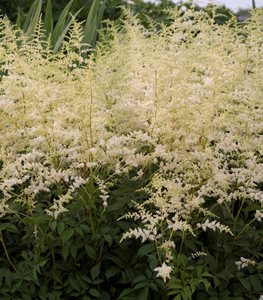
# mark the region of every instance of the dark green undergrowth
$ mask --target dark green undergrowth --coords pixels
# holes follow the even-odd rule
[[[11,209],[18,213],[3,216],[0,226],[1,240],[0,299],[87,299],[177,299],[237,299],[258,299],[258,295],[262,292],[263,278],[263,264],[258,264],[238,271],[235,261],[241,256],[245,256],[249,253],[260,260],[262,256],[262,226],[250,226],[245,233],[236,238],[226,234],[218,234],[212,231],[201,233],[198,240],[190,235],[185,240],[181,252],[177,254],[173,262],[174,268],[170,282],[166,284],[160,278],[156,278],[155,269],[159,263],[154,242],[147,242],[143,244],[137,240],[131,239],[120,242],[123,233],[131,227],[130,221],[118,220],[125,213],[133,210],[134,204],[129,200],[134,198],[138,202],[145,200],[147,195],[137,190],[145,185],[144,178],[134,181],[131,175],[123,178],[116,178],[115,185],[111,187],[110,192],[109,204],[105,210],[94,192],[95,205],[89,208],[83,204],[84,190],[80,189],[75,194],[75,199],[67,207],[70,211],[59,215],[56,220],[46,214],[45,210],[56,196],[56,189],[51,193],[42,194],[35,209],[29,215],[19,203],[13,203]],[[251,202],[232,226],[226,211],[219,205],[215,212],[234,231],[240,232],[240,228],[244,227],[244,218],[249,217],[250,210],[255,210],[255,204]],[[203,248],[208,255],[190,259],[189,254]],[[180,233],[175,237],[176,244],[180,244],[182,237]]]
[[[144,249],[139,241],[132,240],[120,242],[122,235],[129,227],[129,223],[125,221],[117,221],[125,211],[132,209],[131,198],[143,199],[143,195],[139,195],[136,190],[141,187],[142,182],[133,182],[127,177],[113,187],[110,193],[109,204],[104,214],[102,205],[92,208],[92,220],[90,213],[81,200],[80,194],[84,191],[79,190],[73,202],[68,205],[69,213],[61,214],[56,220],[46,214],[44,210],[56,195],[56,191],[52,194],[42,195],[42,199],[30,215],[26,215],[24,210],[17,203],[11,208],[20,213],[3,217],[0,227],[2,247],[0,281],[0,299],[125,299],[129,288],[134,288],[134,296],[143,299],[164,299],[164,285],[161,279],[156,279],[153,270],[157,265],[157,259],[153,254],[147,258],[148,247]],[[34,236],[34,230],[38,232]]]

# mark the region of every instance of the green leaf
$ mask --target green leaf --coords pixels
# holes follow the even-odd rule
[[[42,4],[42,0],[35,0],[35,1],[32,5],[29,11],[24,24],[23,29],[26,34],[26,35],[30,36],[35,32],[36,26],[39,20],[41,12]]]
[[[91,276],[93,280],[97,278],[100,272],[100,263],[97,264],[93,267],[92,267],[90,271],[91,275]]]
[[[72,15],[70,19],[59,36],[58,37],[54,45],[53,50],[55,52],[57,52],[61,46],[64,39],[74,19],[79,13],[82,9],[83,8],[79,9],[73,16]]]
[[[169,284],[169,288],[175,290],[181,290],[183,287],[183,283],[181,279],[177,278],[175,279],[170,280]]]
[[[65,228],[65,226],[64,222],[59,222],[57,226],[57,230],[60,236],[61,236]]]
[[[69,253],[69,247],[66,245],[62,247],[62,249],[61,253],[64,260],[65,262],[67,260]]]
[[[31,6],[29,10],[26,15],[26,17],[24,21],[23,26],[22,28],[25,33],[28,29],[30,22],[30,20],[32,16],[35,4],[36,5],[38,1],[39,0],[35,0]]]
[[[71,0],[65,7],[62,11],[58,19],[52,35],[52,44],[54,45],[56,44],[58,40],[65,28],[66,19],[67,19],[70,9],[72,5],[75,0]]]
[[[202,283],[204,284],[206,292],[207,291],[208,291],[211,286],[211,284],[207,279],[203,279]]]
[[[95,289],[90,289],[89,292],[91,295],[97,298],[100,298],[101,296],[99,292]]]
[[[0,231],[3,231],[4,230],[8,232],[18,232],[18,228],[13,224],[9,223],[4,223],[0,224]]]
[[[230,270],[225,269],[225,270],[217,274],[217,277],[226,281],[228,281],[228,277],[229,278],[233,277],[231,272],[228,271]]]
[[[192,298],[192,294],[190,286],[186,286],[181,292],[181,296],[183,299],[184,300],[191,300]]]
[[[200,284],[202,281],[202,279],[194,278],[192,279],[188,282],[191,288],[192,293],[194,293],[196,289]]]
[[[249,291],[251,290],[251,285],[248,278],[239,278],[240,281],[244,288]]]
[[[125,258],[119,255],[118,256],[110,254],[109,254],[108,256],[107,254],[107,259],[112,261],[117,265],[121,267],[123,269],[125,269],[127,266],[126,260],[124,259]]]
[[[201,276],[204,277],[209,277],[213,278],[214,276],[208,272],[207,271],[203,271],[205,272],[202,272]]]
[[[96,260],[97,256],[96,257],[96,253],[94,249],[95,248],[90,247],[92,246],[86,245],[85,247],[85,251],[88,256],[93,259]]]
[[[144,245],[141,247],[140,248],[137,255],[139,257],[141,257],[153,252],[155,249],[155,245],[151,243],[152,244],[148,244]]]
[[[70,277],[69,275],[69,280],[70,284],[75,290],[80,291],[81,289],[79,282],[77,278],[75,278],[71,275]]]
[[[17,16],[16,23],[19,28],[22,28],[23,26],[23,16],[20,9],[19,8]]]
[[[53,23],[52,6],[52,0],[47,0],[47,2],[45,12],[44,24],[44,28],[46,32],[47,37],[48,37],[52,34],[53,30]]]
[[[178,267],[184,265],[182,266],[186,266],[187,262],[187,257],[184,255],[179,253],[176,258],[176,262]]]
[[[75,230],[78,235],[82,237],[84,236],[82,229],[80,227],[76,227]]]
[[[84,232],[88,233],[92,232],[91,231],[89,226],[85,224],[81,224],[80,227]]]
[[[52,272],[52,278],[54,279],[54,283],[56,283],[63,284],[63,280],[60,272],[56,270],[53,269],[51,272]]]
[[[122,271],[121,273],[123,280],[128,282],[133,281],[135,277],[134,270],[132,268],[128,268],[128,270],[126,267],[125,271]]]
[[[41,267],[43,267],[48,261],[49,260],[44,260],[38,263],[40,264],[37,264]]]
[[[112,277],[116,274],[120,272],[120,268],[115,266],[111,266],[106,270],[105,274],[107,279],[108,279]]]
[[[259,276],[255,275],[251,275],[250,277],[249,275],[249,280],[253,288],[253,290],[258,292],[261,291],[262,287],[262,284],[260,279]]]
[[[12,287],[11,292],[13,292],[20,289],[23,282],[23,280],[19,280],[16,282],[15,283]]]
[[[146,300],[148,299],[149,287],[145,287],[141,290],[140,291],[137,298],[139,300]]]
[[[70,249],[71,256],[72,256],[75,260],[77,255],[78,250],[81,245],[79,241],[77,240],[71,244]]]
[[[108,243],[110,247],[111,246],[113,242],[112,236],[109,234],[104,234],[103,236]]]
[[[50,223],[49,226],[50,227],[52,231],[54,231],[57,225],[57,223],[58,222],[54,221]]]
[[[176,300],[181,300],[182,299],[180,294],[179,294],[173,299]]]
[[[134,287],[134,290],[137,290],[142,288],[149,287],[149,281],[147,280],[137,283]]]
[[[93,2],[88,15],[84,29],[83,43],[91,46],[94,47],[97,33],[97,30],[102,18],[104,10],[104,1],[102,5],[101,4],[100,0],[93,0]]]
[[[124,300],[131,299],[131,295],[135,294],[134,293],[134,290],[132,288],[128,288],[124,290],[123,290],[118,298],[118,300]]]
[[[70,229],[66,229],[62,234],[61,239],[63,243],[64,243],[70,239],[74,233],[74,229],[72,228],[68,228]]]
[[[149,266],[151,270],[154,270],[157,266],[158,262],[156,256],[152,254],[151,253],[148,257]]]
[[[134,285],[138,283],[139,282],[147,280],[147,279],[144,275],[140,275],[138,276],[133,280],[132,285]]]

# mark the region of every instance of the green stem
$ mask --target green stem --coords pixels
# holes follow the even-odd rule
[[[173,236],[174,230],[175,229],[172,229],[170,234],[169,239],[171,241]]]
[[[100,225],[104,214],[106,210],[105,207],[104,208],[100,216],[99,220],[97,224],[96,231],[98,231]]]
[[[154,240],[155,245],[156,249],[157,256],[160,262],[162,261],[162,260],[159,253],[158,248],[157,240]]]
[[[56,269],[56,261],[54,251],[54,249],[51,242],[49,238],[47,238],[47,241],[50,248],[52,259],[52,261],[53,265],[55,271]]]
[[[234,217],[234,221],[236,221],[238,219],[239,215],[240,214],[243,207],[244,201],[244,199],[242,199],[239,209],[235,218]]]
[[[88,211],[89,214],[91,227],[93,235],[95,234],[95,229],[92,216],[92,212],[90,208]]]
[[[252,219],[248,224],[247,223],[245,227],[244,225],[244,227],[235,238],[236,239],[246,230],[248,226],[252,224],[256,219],[255,217],[254,219]]]
[[[235,221],[235,218],[234,218],[230,209],[226,203],[224,202],[226,208],[232,220]]]
[[[92,148],[94,144],[93,141],[93,135],[92,122],[93,110],[92,112],[93,106],[93,97],[92,82],[90,84],[90,102],[89,117],[89,130],[90,136],[91,146]]]
[[[0,239],[2,243],[4,250],[6,256],[8,261],[16,273],[17,270],[13,263],[12,262],[9,256],[5,243],[3,238],[2,231],[0,231]]]
[[[85,207],[87,212],[88,212],[90,221],[90,223],[93,236],[95,233],[95,229],[92,216],[92,212],[91,208],[83,198],[84,197],[80,197],[80,198],[83,203]],[[91,198],[87,191],[84,188],[84,190],[90,199],[91,199]]]
[[[185,231],[183,231],[183,234],[181,242],[179,254],[180,253],[181,255],[182,251],[182,250],[185,238]]]
[[[255,217],[254,219],[253,219],[245,226],[244,227],[239,233],[237,236],[234,236],[234,240],[237,240],[242,233],[246,230],[249,225],[253,223],[256,219]],[[234,247],[234,242],[229,253],[227,257],[229,258],[231,255],[233,251]],[[234,221],[234,235],[235,233],[235,227],[236,223]]]
[[[155,128],[156,122],[158,111],[159,100],[158,87],[158,82],[157,71],[155,71],[155,86],[154,90],[155,108],[154,114],[153,121],[152,129],[150,131],[150,135],[152,135]]]

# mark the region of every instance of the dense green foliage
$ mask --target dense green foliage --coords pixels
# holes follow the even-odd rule
[[[149,24],[149,17],[157,22],[168,22],[167,15],[165,12],[166,9],[184,6],[188,8],[192,5],[190,2],[183,3],[179,1],[175,4],[172,0],[163,0],[159,2],[147,2],[140,0],[126,1],[128,0],[105,0],[105,8],[103,14],[103,20],[117,20],[122,16],[121,7],[126,7],[132,9],[134,13],[136,13],[142,24],[147,27]],[[17,1],[2,0],[0,4],[0,9],[12,22],[16,22],[19,19],[24,19],[28,13],[34,1],[35,0],[23,0]],[[71,13],[74,14],[79,11],[77,17],[79,21],[87,20],[86,19],[92,5],[93,0],[74,0],[70,10]],[[61,13],[69,1],[61,0],[53,0],[52,10],[54,22],[58,20]],[[221,24],[230,19],[233,12],[223,6],[218,8],[218,16],[215,20]],[[48,2],[47,0],[43,0],[43,5],[41,10],[42,14],[45,14],[46,8]],[[213,6],[210,5],[205,9],[209,12]],[[196,9],[200,10],[200,7],[196,6]]]
[[[0,215],[1,219],[0,228],[0,300],[24,299],[61,300],[66,299],[171,300],[221,300],[257,300],[263,292],[262,228],[263,210],[263,91],[262,10],[254,11],[251,20],[241,25],[234,18],[221,26],[215,20],[217,12],[213,8],[210,15],[204,11],[172,9],[168,13],[168,24],[149,23],[148,29],[128,10],[123,11],[124,18],[116,24],[110,23],[102,30],[96,53],[88,53],[83,44],[84,27],[74,19],[59,52],[54,52],[47,39],[41,22],[36,23],[35,32],[28,35],[5,19],[0,19]]]
[[[45,4],[42,0],[35,0],[26,14],[19,11],[17,16],[16,25],[23,30],[26,35],[33,38],[37,27],[44,31],[44,40],[49,42],[54,52],[56,52],[60,49],[64,39],[68,37],[70,28],[72,24],[77,18],[84,7],[82,7],[75,12],[76,0],[70,0],[56,17],[54,17],[54,2],[51,0],[47,0]],[[98,29],[100,28],[105,6],[103,1],[98,0],[94,0],[90,8],[85,21],[86,22],[81,25],[84,26],[82,44],[87,48],[94,48],[96,43]],[[40,26],[43,22],[43,28]]]
[[[106,212],[96,199],[91,213],[83,202],[86,191],[80,189],[74,200],[68,207],[70,214],[59,217],[55,220],[45,214],[45,210],[59,191],[53,189],[51,194],[43,194],[36,209],[29,215],[24,215],[22,210],[15,216],[3,218],[1,224],[1,243],[7,247],[6,257],[3,252],[1,259],[1,280],[0,299],[126,299],[119,295],[128,288],[135,287],[136,295],[141,295],[141,299],[147,299],[147,293],[151,299],[164,299],[163,284],[160,279],[155,279],[153,269],[157,264],[156,257],[145,261],[144,255],[148,253],[139,244],[132,241],[120,242],[121,236],[129,226],[128,222],[123,221],[115,222],[118,218],[122,216],[124,212],[131,208],[130,199],[135,197],[139,200],[140,196],[135,196],[136,190],[141,186],[142,182],[132,182],[128,176],[111,188],[109,203]],[[99,199],[95,191],[93,198]],[[14,205],[11,209],[18,210]],[[7,252],[9,257],[7,261]]]

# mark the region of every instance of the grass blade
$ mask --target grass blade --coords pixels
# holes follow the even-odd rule
[[[53,23],[52,6],[52,0],[48,0],[47,3],[45,11],[44,26],[45,31],[48,38],[52,33],[53,31]]]
[[[104,12],[106,5],[106,1],[104,0],[103,1],[101,5],[98,13],[97,28],[95,36],[95,41],[96,41],[98,33],[98,31],[100,28],[103,17]]]
[[[23,26],[23,16],[20,9],[19,11],[18,9],[18,14],[16,20],[16,25],[20,28],[24,27]]]
[[[35,0],[35,1],[30,8],[23,27],[24,32],[29,36],[33,34],[35,30],[37,24],[41,13],[42,4],[42,0]]]
[[[104,10],[104,5],[101,5],[100,0],[93,0],[93,2],[88,15],[84,29],[84,32],[83,43],[91,45],[93,48],[95,45],[96,37],[97,35],[98,23],[100,23]]]
[[[72,23],[74,19],[79,13],[82,9],[83,8],[79,9],[74,15],[73,14],[67,24],[64,28],[57,40],[54,46],[53,51],[56,52],[58,51],[61,46],[62,43]]]
[[[76,0],[71,0],[65,7],[61,13],[58,20],[53,32],[52,37],[52,44],[55,45],[57,44],[58,40],[60,37],[65,28],[65,24],[71,7],[73,3]]]
[[[29,26],[30,21],[34,7],[35,3],[36,5],[37,0],[31,5],[31,6],[27,14],[26,13],[26,17],[25,20],[23,24],[23,28],[22,28],[24,32],[26,32]]]

